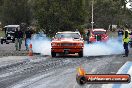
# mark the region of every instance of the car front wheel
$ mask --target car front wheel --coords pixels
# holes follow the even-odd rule
[[[3,40],[1,40],[1,44],[3,44]]]
[[[83,51],[81,51],[77,54],[79,54],[79,57],[83,57]]]
[[[56,57],[56,53],[55,52],[51,52],[51,56],[54,57]]]

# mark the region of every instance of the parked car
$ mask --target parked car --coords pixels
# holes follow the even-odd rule
[[[4,27],[5,33],[5,37],[1,38],[1,44],[5,43],[9,44],[10,43],[14,43],[15,41],[15,32],[18,27],[19,30],[20,26],[21,25],[8,25]]]

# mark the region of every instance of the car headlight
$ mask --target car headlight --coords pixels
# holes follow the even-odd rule
[[[79,43],[78,46],[83,46],[83,43]]]
[[[56,46],[56,43],[51,43],[51,46]]]
[[[51,43],[51,46],[60,46],[62,44],[58,43]]]

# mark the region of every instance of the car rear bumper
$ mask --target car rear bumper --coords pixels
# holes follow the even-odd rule
[[[84,48],[65,48],[67,49],[63,48],[51,48],[51,52],[62,53],[68,52],[69,53],[78,53],[84,50],[82,49]]]
[[[95,39],[94,40],[90,40],[88,41],[92,43],[95,42],[99,42]],[[109,40],[107,39],[98,40],[101,42],[105,42]]]

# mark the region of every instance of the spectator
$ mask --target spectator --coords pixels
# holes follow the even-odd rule
[[[118,31],[118,40],[121,41],[122,41],[123,31],[124,30],[120,29]]]
[[[128,57],[129,52],[128,45],[130,40],[129,31],[127,26],[125,26],[125,29],[123,37],[123,44],[125,52],[125,55],[122,57]]]
[[[19,29],[17,28],[15,32],[15,44],[16,50],[20,50],[19,51],[21,50],[21,46],[23,37],[23,32]]]
[[[25,33],[25,42],[26,50],[29,50],[29,45],[31,41],[31,38],[33,33],[29,27]]]
[[[89,45],[89,40],[90,34],[90,30],[88,30],[87,35],[87,42]]]
[[[118,37],[123,36],[123,31],[124,30],[120,29],[118,31]]]

